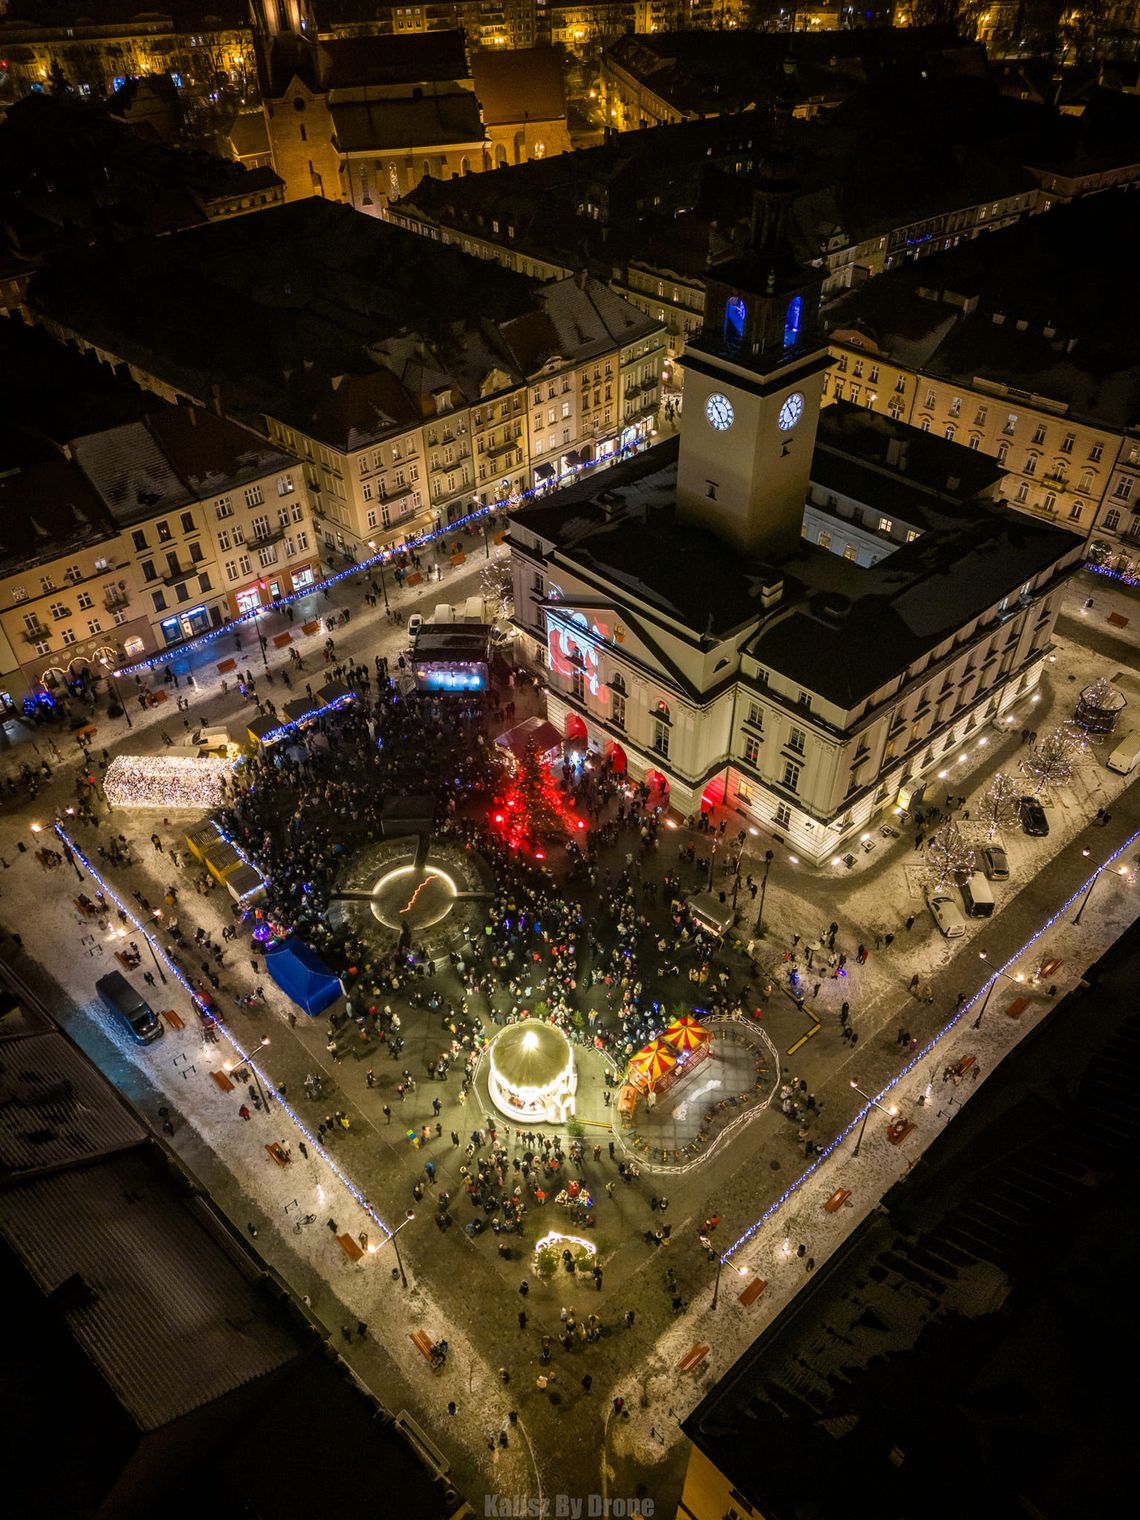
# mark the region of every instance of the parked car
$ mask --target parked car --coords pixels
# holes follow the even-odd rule
[[[501,648],[512,642],[514,637],[514,629],[495,626],[491,628],[490,641],[493,648]]]
[[[980,852],[980,860],[986,877],[991,880],[1005,881],[1009,879],[1009,869],[1007,853],[1001,846],[991,845],[983,848]]]
[[[964,914],[955,900],[944,891],[931,891],[927,893],[928,905],[937,927],[946,938],[964,937],[966,926]]]
[[[1043,837],[1049,835],[1049,824],[1044,809],[1035,797],[1025,795],[1020,798],[1020,816],[1022,829],[1028,836]]]
[[[417,612],[410,615],[407,624],[407,628],[409,641],[414,645],[424,621],[423,615]]]

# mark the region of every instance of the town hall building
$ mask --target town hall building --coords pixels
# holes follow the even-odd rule
[[[1055,525],[1028,519],[985,498],[990,478],[971,480],[956,464],[919,468],[909,452],[913,431],[847,407],[848,421],[820,420],[823,381],[830,359],[816,329],[821,272],[795,263],[783,231],[792,186],[773,176],[757,194],[750,252],[711,272],[704,329],[687,347],[684,412],[679,437],[609,471],[603,491],[576,488],[514,513],[510,531],[518,644],[547,674],[547,713],[573,750],[607,756],[615,768],[658,785],[681,815],[722,803],[814,865],[842,858],[877,816],[905,805],[924,783],[951,771],[960,777],[1012,708],[1029,699],[1046,661],[1064,582],[1081,561],[1082,540]]]

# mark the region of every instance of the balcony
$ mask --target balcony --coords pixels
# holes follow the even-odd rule
[[[29,643],[35,643],[45,639],[50,639],[51,633],[49,629],[38,624],[29,628],[26,627],[22,632],[22,636],[25,641]]]
[[[263,548],[281,541],[285,537],[288,530],[286,526],[282,525],[272,529],[267,533],[247,539],[245,547],[256,552]]]
[[[104,606],[107,611],[113,612],[128,607],[130,600],[130,594],[125,590],[116,589],[104,591]]]

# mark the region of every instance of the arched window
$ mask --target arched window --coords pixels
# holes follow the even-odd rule
[[[733,353],[738,352],[742,344],[746,315],[746,306],[742,298],[733,296],[726,302],[724,325],[724,344],[727,351]]]
[[[622,694],[627,694],[627,687],[621,672],[615,672],[609,683],[610,689],[615,692]]]
[[[470,171],[470,161],[468,157],[465,156],[461,158],[460,165],[460,172],[461,176],[466,176]]]
[[[795,346],[799,339],[803,304],[802,297],[796,296],[790,301],[786,311],[784,334],[784,348]]]
[[[495,168],[507,166],[507,155],[505,146],[501,143],[495,145]]]
[[[668,722],[670,719],[670,711],[668,703],[663,700],[659,700],[656,705],[656,712],[658,717],[662,720]]]

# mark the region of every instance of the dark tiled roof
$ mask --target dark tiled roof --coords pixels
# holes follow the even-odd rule
[[[471,68],[476,95],[482,107],[485,122],[489,126],[558,120],[567,114],[561,66],[558,53],[552,47],[499,51],[486,49],[477,52],[472,56]]]
[[[346,153],[423,148],[459,143],[481,144],[485,138],[478,102],[470,91],[456,91],[445,94],[433,94],[410,100],[401,98],[332,103],[329,108],[339,149]]]
[[[327,88],[334,89],[363,85],[396,85],[468,78],[469,72],[462,30],[322,40],[319,46],[325,62],[324,82]]]
[[[113,534],[116,528],[101,499],[78,466],[64,457],[53,457],[0,476],[0,562],[10,569],[64,552],[68,546],[89,542]]]

